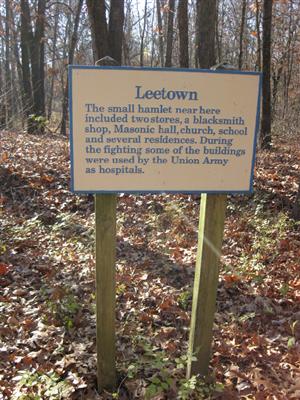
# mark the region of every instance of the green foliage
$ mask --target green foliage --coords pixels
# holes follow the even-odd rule
[[[35,128],[37,130],[43,131],[47,125],[48,121],[46,117],[40,115],[32,114],[30,114],[28,119],[29,121]]]
[[[1,255],[5,253],[7,248],[5,244],[0,241],[0,255]]]
[[[265,211],[263,203],[260,203],[256,208],[254,215],[248,222],[249,227],[252,231],[251,237],[252,241],[251,252],[248,251],[243,253],[240,258],[239,268],[233,272],[237,275],[244,275],[251,276],[253,280],[259,283],[264,279],[265,263],[267,259],[269,262],[273,262],[280,253],[280,245],[281,241],[287,240],[289,233],[295,226],[294,222],[290,219],[288,215],[282,212],[278,214],[272,214]],[[286,295],[288,288],[283,284],[279,291],[284,295]],[[273,249],[271,253],[270,252],[271,247]]]
[[[192,291],[190,290],[185,290],[178,296],[177,301],[179,305],[182,309],[187,310],[190,302],[192,298]]]
[[[147,387],[145,393],[145,399],[150,400],[161,394],[166,394],[176,392],[176,400],[187,400],[195,395],[197,399],[209,399],[213,392],[217,390],[221,390],[221,386],[214,384],[208,384],[202,380],[199,376],[192,376],[190,379],[184,378],[188,359],[187,354],[173,359],[167,355],[165,351],[161,350],[157,347],[151,345],[144,337],[139,336],[135,338],[136,352],[141,353],[135,363],[131,363],[127,368],[127,377],[134,380],[139,375],[146,376]]]
[[[116,287],[116,293],[117,295],[121,295],[125,293],[126,289],[126,285],[122,283],[119,283]]]
[[[20,379],[17,384],[13,394],[10,400],[56,400],[67,399],[73,391],[71,384],[65,380],[63,380],[54,372],[49,373],[45,373],[25,371],[19,371],[19,377]]]
[[[72,329],[74,325],[74,319],[76,315],[80,308],[80,306],[75,297],[71,292],[67,289],[65,294],[60,298],[56,300],[51,299],[46,301],[48,309],[47,308],[46,323],[48,318],[53,319],[59,323],[64,325],[67,330]]]

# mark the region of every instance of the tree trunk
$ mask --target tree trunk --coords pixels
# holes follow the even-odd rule
[[[140,66],[143,66],[144,64],[144,41],[146,28],[147,18],[147,0],[145,0],[144,13],[144,15],[143,26],[141,34],[140,51]]]
[[[43,125],[37,119],[36,117],[45,116],[45,95],[44,82],[45,78],[44,71],[44,61],[45,55],[44,44],[46,0],[39,0],[35,28],[35,33],[32,32],[30,10],[28,0],[21,0],[21,39],[22,61],[23,81],[24,99],[29,105],[27,110],[28,122],[28,132],[32,133],[39,132],[43,132]]]
[[[122,47],[123,35],[124,13],[124,0],[111,0],[110,6],[109,21],[109,29],[108,38],[109,48],[108,55],[118,62],[121,66],[122,56]]]
[[[167,32],[166,53],[165,67],[171,67],[172,65],[172,60],[173,40],[173,31],[174,29],[173,24],[174,18],[175,4],[175,0],[169,0],[168,21]]]
[[[95,61],[104,57],[108,55],[108,33],[106,17],[106,13],[105,0],[86,0],[88,12],[91,28],[92,39],[93,43],[94,57]]]
[[[56,5],[55,12],[55,18],[53,32],[54,33],[53,38],[52,58],[51,63],[51,67],[52,71],[50,85],[50,91],[48,100],[47,113],[47,118],[49,121],[52,115],[52,110],[53,94],[54,90],[55,72],[56,49],[57,39],[58,27],[59,13],[59,9],[58,5]]]
[[[31,131],[31,125],[29,117],[32,113],[33,105],[33,101],[31,81],[30,60],[30,50],[32,38],[32,33],[30,25],[30,15],[29,8],[27,0],[21,0],[21,48],[22,70],[22,82],[23,112],[27,119],[27,128],[28,132]]]
[[[161,5],[160,0],[156,0],[157,21],[158,27],[158,33],[159,51],[159,56],[161,68],[164,64],[164,49],[163,34],[163,30],[161,12]]]
[[[34,38],[33,45],[33,53],[31,54],[32,76],[33,97],[34,103],[34,114],[37,116],[45,116],[45,90],[44,86],[45,76],[44,69],[45,47],[45,40],[44,36],[45,30],[45,20],[46,0],[38,0],[38,10],[36,22]]]
[[[215,64],[215,24],[217,11],[216,8],[216,0],[197,0],[196,35],[196,64],[200,66],[200,68],[208,69]]]
[[[182,0],[178,2],[178,19],[179,41],[179,61],[180,67],[185,68],[189,68],[189,54],[188,47],[189,49],[188,26],[188,0]]]
[[[259,0],[255,0],[255,19],[256,25],[257,43],[257,53],[256,66],[256,70],[261,71],[261,44],[260,25],[260,9]]]
[[[270,82],[271,78],[271,41],[272,19],[272,0],[264,0],[263,9],[263,75],[262,94],[263,98],[262,103],[262,111],[261,132],[260,141],[262,149],[269,149],[271,144],[271,86]]]
[[[78,36],[78,31],[80,16],[83,4],[83,0],[79,0],[75,16],[74,26],[70,43],[68,59],[68,65],[74,64],[73,63],[75,50],[77,42]],[[60,133],[65,136],[66,136],[66,123],[68,116],[68,105],[69,101],[68,96],[68,79],[67,77],[63,98],[62,113],[61,128]]]
[[[238,69],[241,70],[243,65],[243,47],[244,31],[245,25],[246,7],[246,0],[243,0],[242,3],[241,23],[240,27],[239,44],[239,54],[238,65]]]
[[[292,214],[294,219],[297,221],[299,221],[300,219],[300,180],[299,183],[298,190],[295,201],[293,208]]]
[[[10,7],[9,0],[5,0],[5,100],[6,122],[6,128],[11,128],[12,118],[12,89],[11,81],[10,58],[11,58],[10,51]]]

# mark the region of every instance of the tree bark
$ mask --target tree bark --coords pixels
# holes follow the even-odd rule
[[[299,221],[300,219],[300,180],[299,183],[298,190],[295,201],[293,208],[292,214],[294,219],[297,221]]]
[[[189,49],[188,26],[188,0],[180,0],[178,3],[178,19],[179,41],[179,61],[180,67],[185,68],[189,68],[189,52],[188,47]]]
[[[144,41],[146,28],[147,18],[147,0],[145,0],[144,13],[144,15],[143,26],[141,34],[140,51],[140,66],[143,66],[144,64]]]
[[[196,33],[196,64],[203,68],[207,69],[215,64],[215,24],[217,11],[216,8],[216,0],[197,0]]]
[[[161,5],[160,0],[156,0],[157,21],[158,27],[158,35],[159,49],[159,53],[160,65],[163,66],[164,64],[164,49],[163,34],[163,30],[161,12]]]
[[[124,21],[124,0],[111,0],[110,7],[109,20],[109,24],[108,45],[109,43],[108,55],[118,62],[121,66],[122,56],[123,29]]]
[[[31,22],[28,1],[26,0],[21,0],[21,48],[22,70],[22,82],[23,112],[27,119],[27,130],[30,131],[30,124],[29,115],[32,114],[33,105],[33,101],[31,81],[30,60],[30,50],[32,39],[32,33],[30,25]]]
[[[78,31],[80,16],[83,4],[83,0],[79,0],[75,16],[73,32],[72,33],[69,50],[68,61],[68,65],[74,64],[73,63],[75,50],[77,42],[78,36]],[[62,113],[61,128],[60,133],[65,136],[66,136],[66,124],[68,116],[68,106],[69,102],[68,93],[68,78],[67,76],[66,85],[64,89],[62,109]]]
[[[6,124],[5,122],[7,128],[11,128],[12,108],[12,94],[11,77],[10,60],[11,56],[10,47],[10,7],[9,0],[5,0],[5,98]]]
[[[257,41],[257,53],[256,66],[256,70],[261,71],[261,44],[260,25],[260,9],[259,0],[255,0],[255,21],[256,25]]]
[[[172,58],[173,44],[174,18],[175,4],[175,0],[169,0],[168,20],[167,31],[166,53],[165,67],[171,67],[172,65]]]
[[[94,57],[95,61],[104,57],[108,55],[108,33],[106,15],[106,11],[105,0],[86,0],[91,29],[94,53]]]
[[[240,28],[239,43],[239,54],[238,65],[238,69],[241,70],[243,65],[243,47],[244,31],[245,25],[246,7],[246,0],[243,0],[242,3],[241,22]]]
[[[36,116],[45,116],[45,91],[44,86],[45,76],[44,69],[45,47],[45,40],[44,36],[45,30],[45,20],[46,0],[38,0],[38,9],[35,30],[31,56],[32,76],[33,97],[34,103],[33,107],[33,111]]]
[[[55,17],[53,31],[54,35],[53,36],[53,42],[52,55],[51,66],[52,72],[50,86],[50,91],[48,100],[47,113],[47,118],[49,121],[52,115],[52,110],[53,94],[54,90],[55,72],[56,48],[57,41],[58,27],[59,13],[59,9],[58,5],[56,5],[55,12]]]
[[[262,149],[269,149],[271,145],[271,83],[270,85],[271,77],[271,41],[272,19],[272,0],[264,0],[263,9],[263,73],[262,94],[263,98],[262,103],[262,111],[261,132],[260,141]]]

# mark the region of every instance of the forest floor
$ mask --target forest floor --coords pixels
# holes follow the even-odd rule
[[[69,192],[69,158],[68,141],[53,135],[38,136],[1,132],[0,137],[0,378],[0,399],[38,400],[83,399],[181,399],[300,399],[300,225],[291,218],[291,211],[299,180],[300,166],[300,145],[290,140],[276,142],[272,152],[259,152],[256,165],[254,194],[242,196],[228,196],[228,203],[214,331],[213,354],[211,364],[211,379],[204,382],[200,379],[185,380],[185,369],[199,213],[199,197],[186,195],[120,195],[118,199],[117,224],[117,364],[120,384],[116,393],[97,395],[96,387],[95,300],[94,265],[94,217],[92,196],[77,196]]]

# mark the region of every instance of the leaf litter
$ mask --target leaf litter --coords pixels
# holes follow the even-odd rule
[[[118,392],[98,395],[96,389],[96,373],[94,251],[94,214],[93,195],[77,196],[69,192],[69,151],[67,141],[57,136],[32,136],[24,134],[1,132],[0,163],[0,289],[0,399],[145,399],[207,398],[230,399],[296,399],[300,397],[300,263],[300,226],[290,216],[299,181],[300,149],[297,143],[277,142],[272,152],[260,152],[257,159],[254,194],[246,196],[229,196],[214,328],[213,356],[211,363],[211,383],[199,380],[186,381],[184,375],[192,297],[193,275],[197,245],[199,195],[119,195],[117,217],[117,261],[116,265]]]

